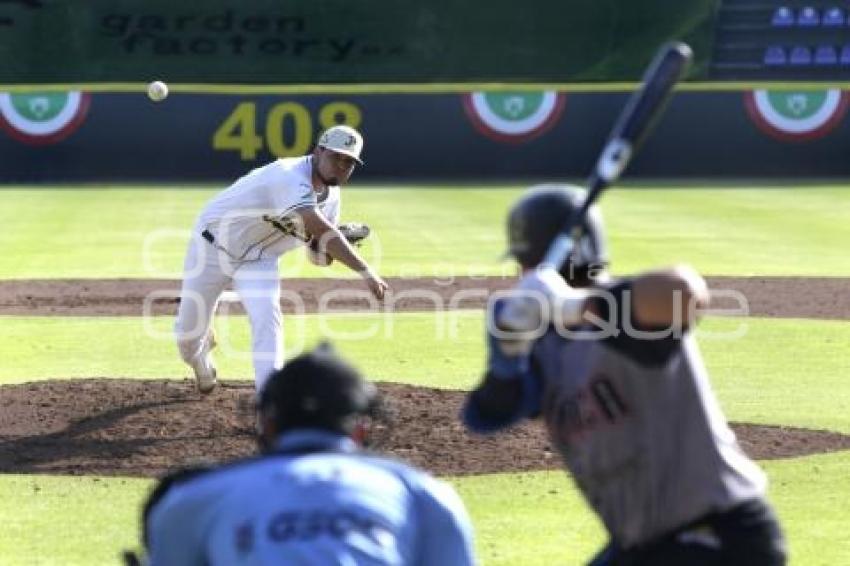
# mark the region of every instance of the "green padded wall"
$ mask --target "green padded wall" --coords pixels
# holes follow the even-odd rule
[[[700,78],[707,66],[716,0],[534,0],[526,3],[507,0],[460,2],[453,0],[396,1],[382,0],[204,0],[196,3],[171,0],[88,0],[84,2],[53,0],[19,0],[0,3],[0,84],[148,81],[154,76],[181,83],[293,84],[543,82],[547,83],[636,81],[659,44],[670,39],[686,40],[694,48],[697,59],[689,77]]]

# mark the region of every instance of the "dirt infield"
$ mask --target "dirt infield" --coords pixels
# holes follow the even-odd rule
[[[47,316],[137,316],[145,313],[146,297],[149,315],[174,315],[181,282],[174,280],[150,280],[116,279],[111,280],[14,280],[0,281],[0,315]],[[365,288],[359,281],[351,279],[303,279],[283,280],[283,312],[291,313],[299,309],[308,313],[327,308],[339,311],[374,309],[405,311],[464,308],[482,308],[490,292],[511,287],[515,279],[500,277],[457,277],[444,279],[424,278],[389,278],[392,292],[383,306],[369,305]],[[716,306],[728,308],[736,305],[728,297],[729,290],[739,292],[748,300],[750,316],[835,319],[850,319],[850,278],[750,277],[709,277],[708,281],[711,289],[725,294],[716,298]],[[336,291],[336,298],[323,305],[322,298],[330,291]],[[235,314],[243,313],[240,304],[236,303],[228,309]]]
[[[189,380],[88,379],[47,381],[0,387],[0,473],[44,473],[153,476],[182,465],[200,461],[222,461],[254,452],[253,387],[248,383],[227,383],[208,397],[200,397]],[[454,475],[559,468],[541,425],[531,422],[494,437],[469,436],[456,419],[464,393],[394,384],[380,385],[389,411],[377,424],[375,436],[379,448],[443,475]],[[145,298],[155,290],[171,296],[149,303],[152,315],[171,315],[175,309],[179,282],[138,280],[0,281],[0,315],[57,316],[142,315]],[[752,316],[850,319],[850,280],[835,278],[711,278],[710,288],[739,291],[747,298]],[[445,280],[397,279],[391,281],[395,294],[382,309],[405,311],[482,307],[489,292],[509,287],[514,281],[501,278],[458,278]],[[832,432],[740,423],[732,425],[748,454],[761,459],[782,458],[850,448],[850,437]],[[328,307],[321,302],[322,293],[331,289],[362,290],[357,280],[285,280],[283,290],[297,294],[304,313]],[[330,304],[334,311],[369,309],[368,301],[351,296]],[[283,302],[284,309],[293,312],[293,303]]]
[[[110,379],[43,382],[3,387],[0,420],[0,473],[29,473],[155,476],[177,466],[205,461],[219,461],[250,454],[255,448],[253,437],[252,385],[248,383],[227,384],[203,399],[189,382]],[[500,435],[483,437],[466,434],[457,418],[464,393],[394,384],[380,385],[388,410],[375,427],[376,447],[427,468],[442,476],[559,468],[558,456],[553,455],[542,426],[534,421]],[[737,423],[734,428],[744,448],[755,458],[774,459],[850,448],[850,437],[830,432]]]

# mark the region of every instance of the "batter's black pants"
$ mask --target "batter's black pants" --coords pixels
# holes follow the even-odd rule
[[[621,549],[612,543],[605,548],[590,562],[588,566],[782,566],[786,564],[787,557],[785,540],[774,511],[765,501],[759,499],[743,503],[728,511],[708,515],[659,539],[635,548]]]

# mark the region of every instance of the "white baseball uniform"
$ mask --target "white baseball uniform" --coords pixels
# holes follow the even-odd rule
[[[340,187],[331,185],[323,194],[317,194],[311,185],[312,155],[296,158],[280,159],[251,171],[209,201],[199,215],[189,244],[184,267],[185,271],[175,329],[176,338],[181,356],[190,366],[208,353],[211,322],[219,299],[227,284],[232,283],[247,313],[251,327],[253,361],[257,391],[261,389],[272,371],[281,367],[283,360],[282,322],[278,262],[280,255],[305,244],[306,238],[296,211],[307,208],[317,208],[333,225],[338,223],[340,208]]]

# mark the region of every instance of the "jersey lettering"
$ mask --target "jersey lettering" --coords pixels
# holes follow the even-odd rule
[[[386,526],[366,516],[359,516],[355,511],[342,509],[340,510],[318,510],[282,512],[273,516],[267,525],[266,532],[269,539],[277,543],[285,543],[293,540],[306,541],[325,536],[341,539],[352,533],[357,533],[370,539],[379,544],[383,544],[391,530]]]
[[[271,224],[278,230],[284,234],[290,236],[292,236],[306,242],[311,238],[301,229],[303,223],[296,219],[290,216],[284,216],[277,218],[270,215],[263,215],[262,219]]]
[[[598,406],[607,418],[608,422],[612,423],[627,414],[627,408],[625,403],[620,395],[609,379],[603,377],[598,379],[594,380],[590,388],[593,396]]]
[[[601,427],[616,425],[628,414],[628,407],[610,379],[604,376],[600,376],[593,379],[589,385],[581,389],[574,395],[566,395],[551,399],[549,408],[543,410],[549,417],[549,426],[552,433],[563,442],[567,444],[578,442],[588,434]]]

